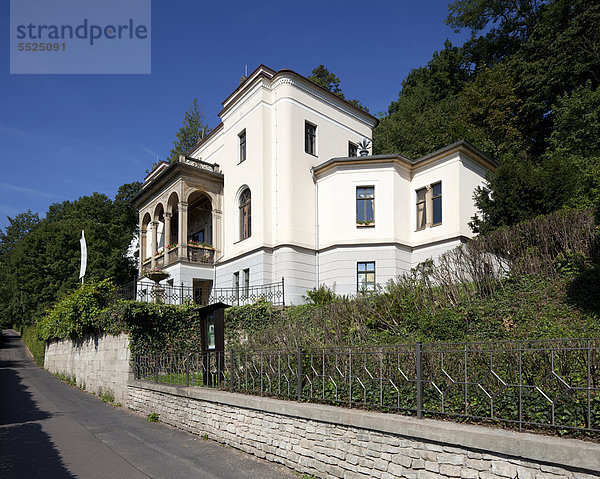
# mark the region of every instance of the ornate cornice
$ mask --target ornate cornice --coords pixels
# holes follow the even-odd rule
[[[280,85],[284,84],[292,86],[302,91],[337,110],[372,128],[376,125],[376,123],[367,121],[366,119],[345,105],[341,101],[338,103],[327,97],[329,96],[312,88],[293,78],[286,76],[282,76],[275,80],[272,85],[272,89],[276,89]]]

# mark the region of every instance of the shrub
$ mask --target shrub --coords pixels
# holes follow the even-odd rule
[[[81,339],[86,333],[99,333],[98,320],[102,311],[114,297],[114,286],[111,280],[103,280],[103,281],[84,284],[76,290],[68,294],[52,307],[38,323],[39,336],[46,341],[53,339]]]

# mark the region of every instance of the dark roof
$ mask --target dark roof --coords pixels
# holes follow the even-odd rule
[[[461,149],[466,150],[481,158],[483,161],[488,163],[492,168],[496,168],[498,165],[496,161],[467,141],[461,140],[449,145],[448,145],[429,154],[414,160],[403,156],[399,154],[389,154],[333,158],[322,163],[312,168],[314,172],[327,169],[334,164],[380,163],[388,161],[390,162],[397,161],[408,164],[412,167],[417,166],[422,163],[435,158],[436,156],[440,156],[455,149]]]
[[[193,309],[199,313],[197,314],[203,314],[212,312],[217,309],[223,309],[231,307],[231,306],[221,302],[217,302],[209,305]]]

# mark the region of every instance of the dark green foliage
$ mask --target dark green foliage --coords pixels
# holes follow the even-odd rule
[[[74,340],[81,339],[87,334],[96,334],[101,331],[98,322],[101,313],[114,298],[115,290],[114,286],[110,280],[104,280],[98,283],[86,283],[64,297],[42,318],[38,321],[37,326],[40,338],[47,341],[54,339],[70,339]]]
[[[21,334],[23,341],[26,345],[33,356],[33,360],[38,366],[42,367],[44,366],[45,350],[45,341],[39,337],[37,328],[35,325],[27,326],[22,325],[18,326],[16,324],[13,328]]]
[[[147,418],[147,422],[158,422],[159,415],[156,413],[150,413],[152,414],[148,414]]]
[[[47,341],[61,339],[82,340],[86,335],[106,333],[117,335],[124,333],[129,333],[132,351],[149,353],[164,352],[199,351],[201,347],[200,340],[200,326],[197,315],[194,311],[195,305],[174,306],[151,303],[143,303],[132,301],[115,301],[115,287],[109,279],[96,283],[86,283],[73,292],[65,296],[39,320],[35,330],[40,339]]]
[[[194,311],[195,305],[174,306],[151,303],[143,303],[132,301],[118,301],[103,311],[98,319],[98,323],[101,329],[111,334],[116,335],[122,332],[130,333],[130,349],[134,352],[142,352],[149,354],[160,352],[179,352],[188,351],[195,352],[201,350],[200,326],[198,316]]]
[[[176,139],[167,160],[172,163],[178,161],[179,155],[187,155],[205,135],[210,132],[206,123],[205,115],[201,110],[196,97],[190,107],[186,112],[184,118],[183,125],[176,134]]]
[[[0,231],[0,258],[1,258],[12,250],[19,240],[20,240],[36,227],[41,222],[37,213],[32,213],[30,209],[27,212],[19,214],[13,218],[7,217],[9,223],[4,232]]]
[[[435,53],[433,58],[426,67],[414,69],[402,83],[402,88],[398,100],[391,103],[388,116],[383,118],[374,132],[374,149],[375,154],[392,153],[399,153],[410,158],[417,158],[460,139],[460,135],[452,125],[458,106],[458,94],[469,79],[470,74],[466,65],[463,50],[446,41],[443,51]]]
[[[346,346],[350,345],[410,343],[416,341],[457,341],[600,336],[600,294],[597,290],[598,267],[593,218],[590,210],[575,210],[556,213],[481,236],[437,259],[435,266],[429,262],[392,281],[375,294],[349,299],[325,295],[325,303],[288,307],[277,315],[261,322],[261,327],[246,330],[245,345],[248,349]],[[244,312],[250,318],[253,314],[253,306],[246,306]]]
[[[306,296],[303,298],[308,302],[320,306],[334,302],[336,298],[335,290],[323,284],[317,288],[307,291]]]
[[[274,308],[272,304],[262,299],[250,305],[235,306],[225,310],[226,338],[226,342],[230,345],[237,345],[245,341],[248,335],[256,334],[263,330],[267,326],[279,320],[280,312]]]
[[[473,37],[460,48],[447,44],[426,66],[412,71],[403,83],[397,100],[391,103],[388,114],[374,131],[374,149],[376,153],[400,153],[411,158],[416,158],[461,139],[466,139],[498,161],[499,169],[489,179],[488,188],[476,191],[475,202],[481,212],[471,223],[475,231],[485,232],[564,208],[594,206],[598,204],[600,155],[597,138],[600,110],[597,91],[600,80],[600,4],[583,0],[529,0],[522,2],[504,2],[500,0],[457,0],[450,4],[447,22],[457,29],[466,28],[472,31]]]
[[[118,283],[129,282],[135,273],[134,259],[126,256],[127,250],[137,229],[137,214],[130,201],[142,185],[138,182],[121,186],[114,200],[97,193],[72,201],[67,201],[51,205],[44,220],[37,222],[36,216],[29,213],[21,215],[23,227],[16,228],[14,220],[0,239],[0,250],[7,252],[0,254],[0,297],[3,301],[3,306],[0,310],[0,323],[5,324],[32,324],[44,314],[46,308],[60,297],[77,288],[80,263],[80,233],[84,229],[89,253],[85,281],[98,280],[111,277]]]
[[[323,65],[318,65],[307,78],[316,84],[325,89],[330,91],[340,98],[345,100],[369,114],[369,109],[363,105],[358,100],[345,98],[345,96],[340,87],[340,79],[335,74],[331,72]]]

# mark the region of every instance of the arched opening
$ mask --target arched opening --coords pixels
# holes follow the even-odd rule
[[[199,246],[208,246],[212,247],[213,243],[212,218],[212,206],[210,198],[204,193],[199,191],[194,191],[188,198],[188,228],[187,235],[188,245]]]
[[[178,241],[179,210],[179,197],[174,191],[169,197],[165,214],[166,218],[165,227],[165,242],[168,250],[177,245]]]
[[[251,193],[249,188],[245,187],[241,192],[239,196],[238,204],[239,212],[239,229],[240,233],[239,237],[241,241],[251,236]]]
[[[154,221],[156,225],[156,251],[151,253],[155,253],[159,251],[164,248],[164,223],[165,219],[163,203],[159,203],[156,207],[154,211]]]

